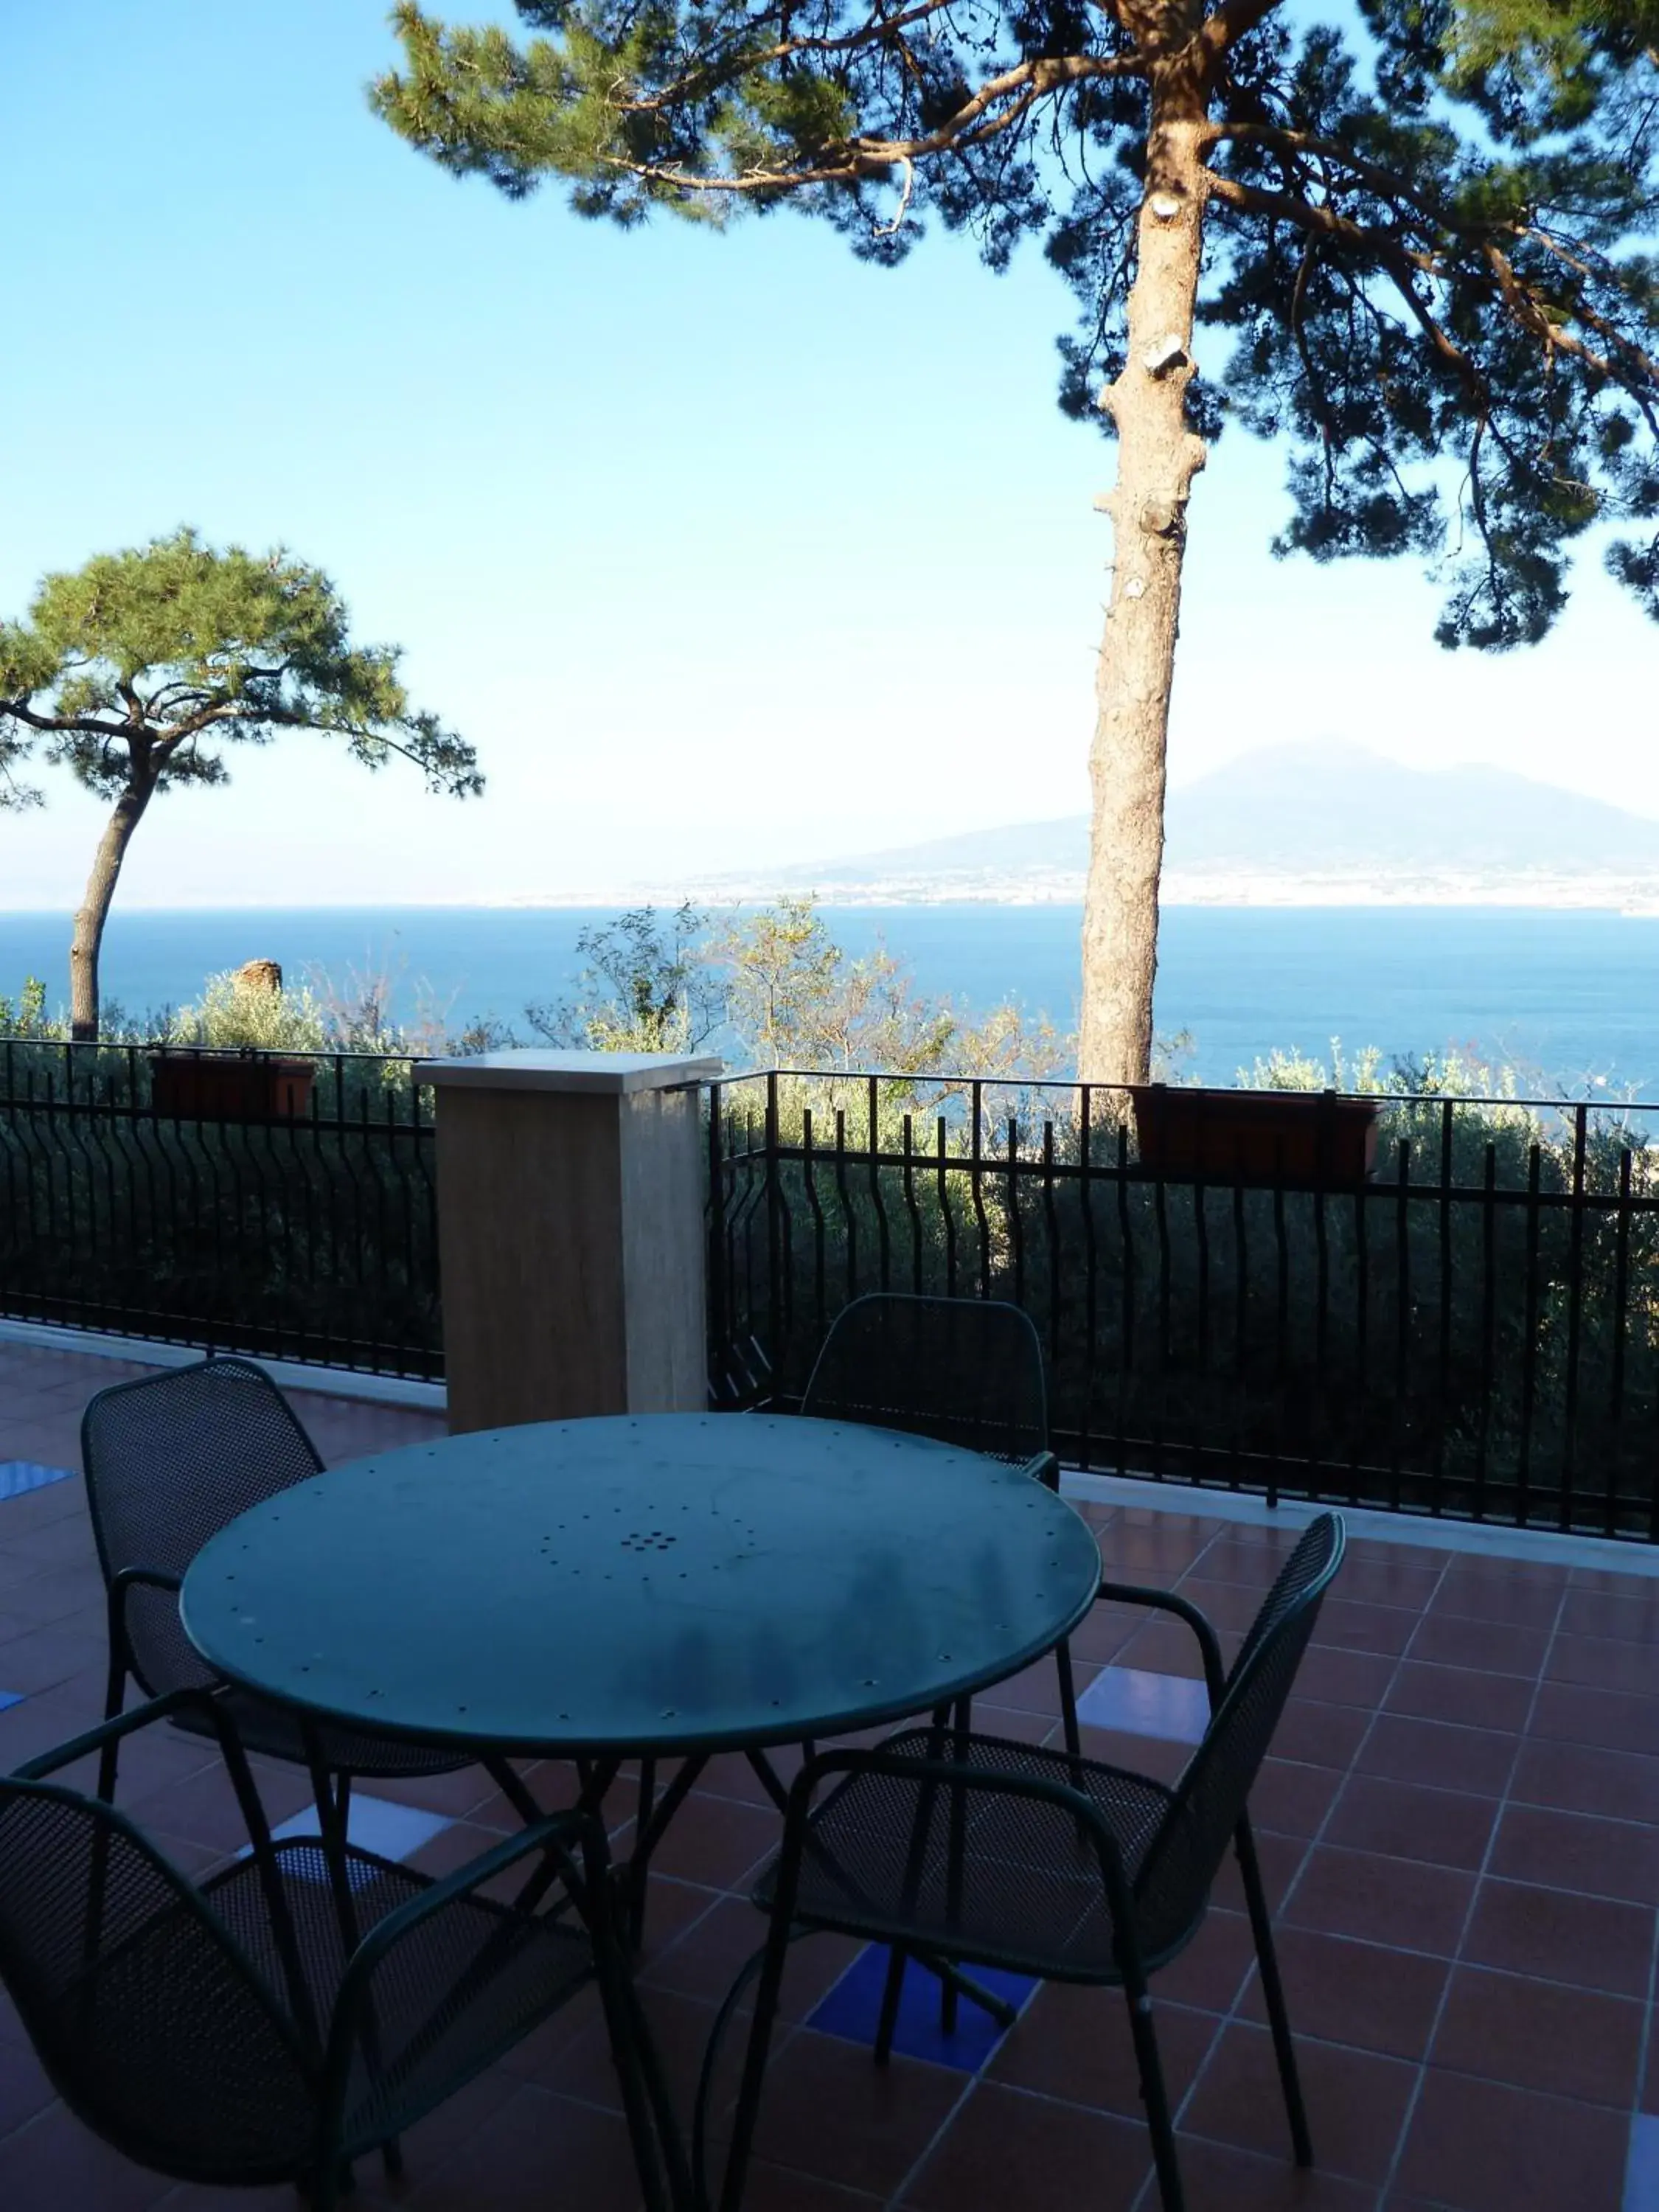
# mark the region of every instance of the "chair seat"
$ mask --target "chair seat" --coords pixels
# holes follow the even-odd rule
[[[346,2105],[342,2149],[348,2158],[386,2139],[483,2069],[593,1973],[592,1949],[582,1930],[467,1894],[456,1898],[401,1939],[374,1978],[374,2052],[357,2051]],[[299,2072],[273,2065],[253,2036],[241,2051],[224,2030],[228,2014],[202,2000],[203,1949],[189,1940],[186,1908],[176,1902],[149,1916],[97,1966],[97,2002],[84,2016],[89,2033],[101,2033],[103,2070],[118,2069],[126,2098],[161,2100],[178,2078],[167,2061],[152,2073],[133,2023],[152,2018],[173,2045],[201,2014],[211,2017],[219,2045],[210,2098],[197,2096],[190,2111],[151,2109],[148,2116],[176,2148],[198,2137],[206,2171],[302,2172],[313,2154],[317,2110]],[[349,1957],[325,1853],[315,1840],[298,1839],[274,1846],[307,1999],[319,2033],[325,2035]],[[295,2002],[264,1880],[252,1858],[242,1858],[201,1884],[201,1897],[240,1945],[280,2014],[303,2026],[303,2008]],[[356,1849],[347,1850],[349,1886],[358,1938],[431,1885],[429,1877]]]
[[[477,1762],[477,1755],[326,1725],[318,1731],[324,1765],[330,1772],[346,1772],[354,1777],[412,1777],[456,1771]],[[223,1697],[237,1735],[246,1751],[303,1765],[307,1758],[302,1728],[295,1711],[234,1686]],[[173,1725],[195,1735],[213,1735],[212,1724],[205,1716],[186,1709],[174,1717]]]
[[[1118,1846],[1130,1886],[1174,1802],[1171,1791],[1151,1777],[983,1735],[958,1739],[923,1727],[889,1738],[881,1753],[918,1760],[960,1759],[963,1789],[877,1772],[855,1772],[813,1812],[800,1871],[795,1919],[984,1965],[999,1966],[1048,1978],[1115,1984],[1120,1978],[1097,1844],[1062,1806],[973,1788],[975,1775],[1036,1779],[1078,1791],[1093,1802]],[[1160,1929],[1157,1949],[1165,1958],[1181,1948],[1201,1917],[1177,1929]],[[775,1893],[777,1861],[772,1862],[754,1890],[756,1905],[769,1913]],[[961,1830],[957,1878],[951,1878],[952,1811]]]

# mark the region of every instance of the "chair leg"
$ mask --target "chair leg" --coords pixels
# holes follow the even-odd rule
[[[109,1662],[104,1718],[109,1722],[119,1717],[125,1704],[126,1670],[124,1659],[117,1653],[112,1633]],[[114,1802],[118,1759],[118,1740],[106,1743],[100,1759],[97,1785],[98,1798],[107,1803]]]
[[[763,2082],[769,2045],[777,2011],[790,1935],[788,1920],[775,1910],[745,2056],[720,2202],[720,2212],[739,2212]]]
[[[964,1808],[962,1791],[953,1792],[950,1812],[947,1878],[947,1916],[953,1923],[961,1911],[963,1869],[965,1850]],[[945,2037],[954,2035],[958,2022],[960,1987],[955,1978],[942,1980],[940,1997],[940,2029]],[[956,1703],[953,1714],[955,1756],[959,1762],[965,1759],[967,1741],[972,1728],[972,1698],[963,1698]]]
[[[1163,2212],[1184,2212],[1184,2200],[1173,2127],[1153,2021],[1152,2000],[1143,1978],[1138,1974],[1132,1980],[1126,1978],[1125,1992],[1128,2003],[1133,2039],[1152,2148]]]
[[[896,2025],[908,1960],[902,1948],[896,1944],[890,1948],[888,1969],[883,1993],[873,2055],[876,2064],[885,2067],[890,2059],[893,2038]]]
[[[1249,1821],[1247,1815],[1242,1817],[1235,1833],[1235,1846],[1243,1885],[1297,2165],[1306,2167],[1314,2165],[1314,2156],[1291,2028],[1277,1962],[1271,1922]]]
[[[1065,1745],[1067,1754],[1075,1759],[1082,1754],[1077,1712],[1073,1674],[1068,1643],[1063,1640],[1055,1649],[1054,1656],[1058,1676],[1060,1709]]]

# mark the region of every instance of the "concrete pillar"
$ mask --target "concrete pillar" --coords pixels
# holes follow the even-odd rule
[[[707,1391],[701,1085],[722,1073],[715,1057],[517,1050],[418,1063],[415,1079],[436,1091],[436,1194],[449,1423],[453,1432],[605,1413],[702,1410]]]

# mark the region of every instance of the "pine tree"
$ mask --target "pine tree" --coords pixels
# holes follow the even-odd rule
[[[1541,639],[1564,605],[1572,546],[1592,525],[1612,525],[1608,566],[1659,617],[1659,272],[1652,258],[1659,98],[1648,0],[1349,0],[1340,27],[1291,21],[1283,0],[516,0],[532,37],[447,27],[407,0],[394,12],[404,60],[372,88],[376,109],[404,137],[456,173],[482,173],[512,197],[561,176],[578,211],[631,225],[659,210],[708,222],[792,204],[835,224],[864,258],[898,262],[933,222],[974,233],[993,270],[1035,237],[1075,291],[1080,327],[1063,343],[1062,405],[1079,416],[1101,410],[1117,443],[1112,587],[1098,671],[1079,1072],[1098,1083],[1144,1080],[1150,1061],[1168,716],[1190,492],[1212,442],[1229,422],[1285,442],[1293,511],[1278,550],[1423,557],[1444,577],[1440,641],[1496,651]]]
[[[224,745],[268,743],[282,730],[308,729],[340,739],[352,757],[373,769],[399,756],[420,769],[431,789],[462,798],[483,790],[474,749],[428,714],[412,712],[397,674],[398,650],[351,645],[345,607],[327,577],[279,550],[257,557],[234,546],[219,552],[185,529],[145,547],[95,557],[78,571],[46,576],[22,623],[0,625],[0,809],[39,804],[40,790],[18,780],[18,767],[38,748],[112,806],[75,921],[71,946],[71,1036],[88,1040],[98,1036],[100,946],[129,842],[153,799],[171,787],[227,782]]]

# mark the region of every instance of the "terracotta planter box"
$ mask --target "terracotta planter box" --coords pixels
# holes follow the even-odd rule
[[[157,1114],[173,1118],[222,1121],[259,1121],[295,1118],[308,1112],[314,1078],[314,1064],[305,1059],[258,1054],[222,1053],[197,1055],[158,1054],[150,1060],[152,1106]]]
[[[1149,1172],[1168,1177],[1337,1189],[1358,1187],[1374,1171],[1380,1102],[1340,1097],[1334,1091],[1320,1093],[1192,1088],[1153,1085],[1133,1086],[1139,1163]]]

